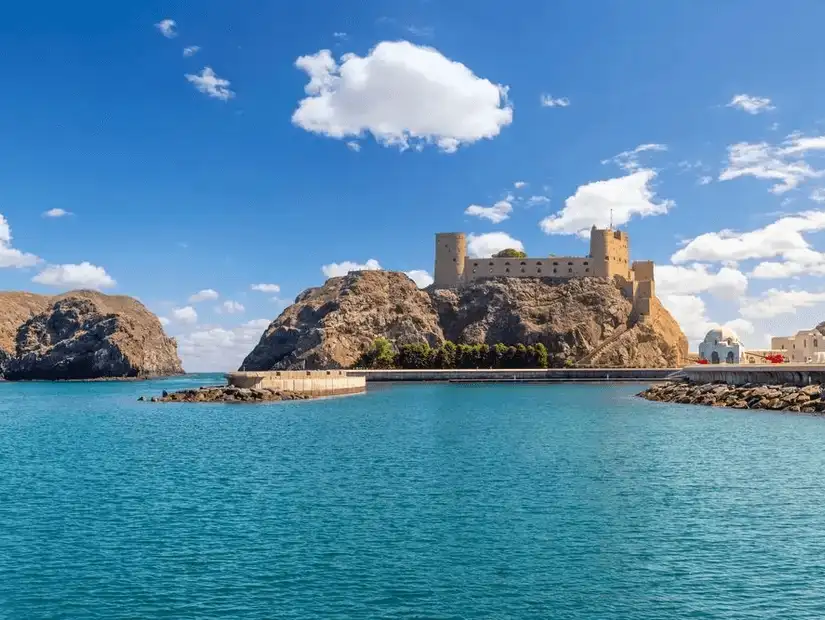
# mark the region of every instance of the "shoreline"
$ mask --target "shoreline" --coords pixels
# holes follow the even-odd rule
[[[761,410],[800,413],[825,416],[825,392],[819,384],[801,386],[790,384],[763,385],[756,384],[731,385],[724,383],[692,383],[682,381],[657,384],[636,395],[649,401],[728,408],[743,410]]]

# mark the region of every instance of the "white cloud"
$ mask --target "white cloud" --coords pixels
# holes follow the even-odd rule
[[[212,289],[204,289],[190,296],[188,300],[191,303],[197,303],[205,301],[210,301],[218,299],[219,293]]]
[[[215,308],[215,312],[219,314],[231,314],[242,313],[245,311],[245,307],[241,304],[233,300],[224,301],[222,305]]]
[[[713,176],[702,176],[698,179],[697,183],[700,185],[707,185],[713,182]]]
[[[353,271],[381,270],[382,268],[377,260],[373,259],[369,259],[363,264],[356,263],[351,261],[346,261],[339,263],[334,263],[323,265],[321,269],[325,276],[329,278],[343,276]]]
[[[260,283],[258,284],[254,284],[250,286],[250,289],[254,291],[266,293],[276,293],[280,292],[281,288],[278,284],[264,283]]]
[[[702,341],[709,330],[724,327],[731,329],[738,334],[753,334],[754,328],[750,322],[742,318],[738,318],[723,324],[713,321],[708,317],[705,302],[697,295],[689,295],[674,294],[670,295],[663,295],[659,297],[663,304],[679,324],[693,349]]]
[[[509,218],[512,208],[511,203],[505,200],[501,200],[490,207],[484,207],[476,205],[472,205],[466,208],[464,214],[478,217],[482,219],[486,219],[494,223],[499,223]]]
[[[413,26],[409,26],[405,29],[414,36],[428,38],[434,36],[434,28],[427,26],[421,27]]]
[[[746,94],[740,94],[734,96],[726,106],[739,109],[753,115],[775,109],[769,98],[748,95]]]
[[[408,277],[414,281],[418,288],[425,288],[432,284],[434,281],[433,277],[425,270],[413,270],[405,272]]]
[[[345,32],[334,32],[332,37],[339,39],[346,39],[347,37],[347,33]]]
[[[542,107],[568,107],[570,103],[569,99],[565,97],[557,98],[552,97],[550,94],[542,94],[540,98],[540,102]]]
[[[189,57],[193,56],[200,51],[201,48],[198,46],[189,46],[184,48],[182,53],[184,57]]]
[[[627,172],[633,172],[641,170],[642,166],[639,162],[639,155],[648,152],[662,152],[667,151],[667,146],[663,144],[653,143],[640,144],[634,150],[624,151],[611,158],[601,161],[602,164],[614,163]]]
[[[526,182],[522,181],[517,181],[513,184],[515,189],[520,189],[524,188],[527,184]]]
[[[802,157],[809,152],[825,150],[825,136],[805,137],[798,134],[790,134],[781,145],[772,145],[766,142],[756,143],[739,143],[728,146],[728,164],[719,177],[720,182],[747,176],[776,182],[769,190],[775,194],[781,194],[797,187],[806,180],[821,177],[825,171],[815,169]]]
[[[33,254],[24,252],[12,247],[12,238],[10,226],[4,216],[0,213],[0,268],[9,267],[21,268],[33,266],[39,263],[41,259]]]
[[[102,289],[114,287],[117,282],[106,273],[104,268],[85,262],[77,264],[50,265],[32,278],[33,282],[50,286],[59,287],[94,289]]]
[[[815,188],[811,193],[809,197],[813,201],[821,204],[825,203],[825,188]]]
[[[704,291],[723,299],[733,300],[739,298],[747,292],[748,280],[744,273],[736,269],[724,267],[715,273],[710,272],[707,265],[697,264],[686,266],[659,265],[655,266],[655,276],[657,293],[664,296],[671,295],[695,295]]]
[[[436,144],[442,151],[453,152],[460,146],[497,136],[503,128],[512,122],[513,110],[507,99],[507,88],[478,77],[463,64],[452,61],[433,48],[419,46],[406,41],[379,43],[365,58],[352,53],[343,55],[339,66],[328,49],[297,59],[296,66],[307,73],[310,79],[305,89],[308,96],[301,101],[292,118],[294,124],[308,131],[339,139],[371,133],[381,145],[405,148]]]
[[[540,195],[535,195],[528,198],[527,201],[528,206],[534,206],[540,204],[546,204],[550,202],[550,198],[546,196]]]
[[[467,240],[467,249],[469,257],[478,258],[485,258],[503,250],[512,248],[521,251],[525,251],[522,242],[503,232],[493,232],[478,235],[472,234],[468,235]]]
[[[168,38],[172,38],[177,37],[176,24],[175,20],[169,19],[164,19],[154,25],[160,32],[164,37]]]
[[[43,213],[44,217],[54,218],[58,218],[66,216],[72,215],[72,213],[60,208],[53,208]]]
[[[622,226],[635,216],[644,217],[665,214],[674,204],[671,200],[655,201],[655,194],[650,185],[657,173],[649,169],[641,169],[622,177],[590,183],[579,187],[574,195],[566,199],[564,209],[542,220],[539,227],[547,234],[577,234],[587,236],[592,226],[607,228],[612,221],[614,227]]]
[[[172,311],[172,317],[173,319],[182,323],[193,324],[197,323],[198,316],[196,311],[191,305],[179,308],[174,308]]]
[[[813,307],[825,303],[825,292],[814,293],[802,290],[787,290],[769,289],[758,298],[744,299],[739,312],[743,317],[751,319],[768,319],[784,314],[795,314],[798,309]]]
[[[185,369],[189,372],[226,371],[238,369],[245,357],[259,341],[263,331],[267,328],[270,322],[266,319],[256,319],[233,328],[214,327],[202,329],[186,334],[177,336],[179,351]]]
[[[158,319],[162,326],[166,327],[167,326],[172,322],[167,317],[159,316]]]
[[[197,90],[211,97],[226,101],[234,97],[235,93],[229,89],[230,81],[217,77],[212,68],[207,66],[203,69],[199,75],[185,74],[186,79],[195,86]]]
[[[782,277],[803,272],[806,266],[825,264],[825,255],[815,251],[805,239],[802,233],[825,230],[825,211],[808,211],[784,217],[759,229],[746,232],[737,232],[726,229],[718,232],[705,233],[689,241],[670,258],[673,263],[738,261],[779,257],[792,264],[778,267],[778,263],[759,263],[751,274],[755,278]]]
[[[361,146],[358,142],[354,141],[350,141],[346,143],[348,148],[351,150],[355,152],[360,152],[361,150]]]

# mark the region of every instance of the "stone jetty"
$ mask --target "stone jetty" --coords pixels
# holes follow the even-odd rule
[[[804,413],[825,415],[825,402],[822,386],[818,384],[799,386],[787,384],[767,385],[746,384],[737,386],[719,383],[708,383],[670,382],[652,386],[638,395],[648,400],[655,401],[743,409],[755,409]]]

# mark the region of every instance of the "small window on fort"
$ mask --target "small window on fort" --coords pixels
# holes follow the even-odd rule
[[[571,266],[574,264],[572,262],[568,262],[568,265]]]
[[[473,263],[475,264],[472,266],[477,267],[480,265],[478,263]]]
[[[541,266],[542,264],[542,262],[541,261],[537,261],[536,264],[537,266]]]
[[[490,274],[494,273],[493,272],[493,268],[490,268],[489,271]]]
[[[814,339],[813,341],[813,345],[815,348],[818,347],[818,339]]]
[[[525,266],[527,263],[523,261],[519,264],[522,266]]]
[[[610,260],[610,258],[607,254],[605,257],[605,260]]]
[[[557,273],[557,269],[555,267],[553,270],[553,273]]]
[[[572,273],[573,271],[572,267],[571,269],[570,267],[568,270],[569,273]]]
[[[584,264],[586,267],[589,263],[588,261],[584,261],[583,265]]]
[[[494,262],[490,261],[492,262],[489,262],[489,266],[492,266],[490,267],[494,266]]]
[[[521,273],[525,273],[525,268],[521,268]]]
[[[540,269],[539,267],[537,270],[538,273],[541,273],[542,271],[541,267]]]
[[[509,266],[510,264],[510,263],[508,260],[506,263],[505,261],[505,266]]]
[[[554,267],[555,266],[558,266],[558,262],[553,262]]]
[[[453,258],[453,262],[457,262],[457,259],[455,258]]]
[[[587,269],[586,267],[585,272],[588,272],[589,274],[589,270],[590,271],[588,267]]]
[[[505,271],[506,273],[510,273],[510,269],[508,268],[506,268]]]
[[[806,348],[807,346],[807,340],[805,339],[803,339],[803,348]]]

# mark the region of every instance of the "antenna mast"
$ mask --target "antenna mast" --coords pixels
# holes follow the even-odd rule
[[[610,228],[612,231],[613,227],[613,210],[611,207],[610,212]]]

